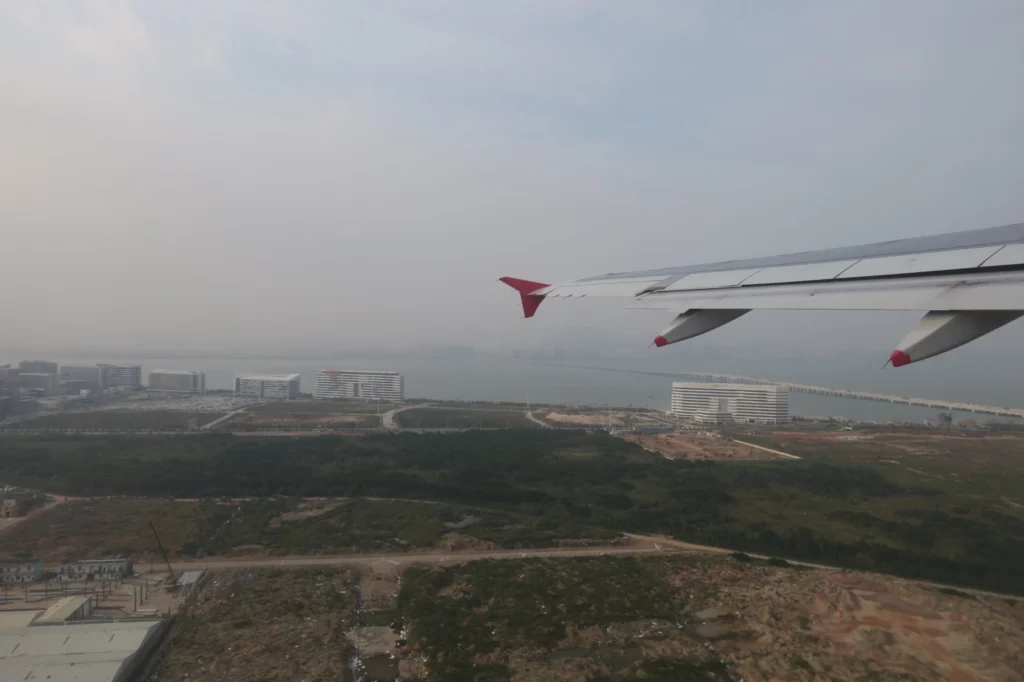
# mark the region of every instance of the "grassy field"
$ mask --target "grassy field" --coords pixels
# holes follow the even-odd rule
[[[171,557],[256,552],[293,554],[412,550],[432,547],[481,548],[547,547],[562,544],[606,544],[621,537],[620,533],[563,520],[553,522],[534,517],[450,504],[396,500],[342,499],[305,500],[285,498],[227,501],[203,501],[113,498],[68,501],[6,530],[0,538],[0,560],[37,558],[49,564],[72,558],[97,558],[120,553],[134,555],[138,561],[161,559],[148,522],[153,521]]]
[[[295,680],[346,680],[348,658],[354,649],[344,634],[356,621],[355,575],[344,569],[304,569],[286,571],[252,570],[213,575],[202,589],[196,602],[177,618],[177,632],[159,652],[145,679],[160,682],[209,679],[224,682],[291,682]]]
[[[371,403],[359,401],[330,401],[318,400],[316,401],[274,401],[259,404],[249,408],[248,412],[252,414],[278,416],[296,416],[306,418],[311,416],[333,414],[376,414],[378,409],[375,401]],[[387,411],[391,406],[387,403],[382,402],[380,406],[381,412]]]
[[[431,680],[510,680],[556,682],[763,680],[870,680],[1013,679],[1024,649],[1024,606],[999,599],[956,596],[860,574],[778,567],[763,562],[701,557],[599,558],[581,559],[536,559],[474,562],[449,568],[411,568],[404,575],[399,607],[407,614],[413,650],[426,656]],[[951,675],[950,661],[961,667]]]
[[[161,540],[172,555],[178,556],[187,544],[210,533],[209,524],[213,511],[212,503],[155,499],[109,499],[68,501],[31,517],[5,530],[0,538],[0,559],[7,560],[39,559],[46,563],[55,563],[69,559],[98,558],[120,554],[133,554],[137,561],[160,560],[159,550],[148,523],[152,521],[160,534]]]
[[[377,413],[379,407],[374,403],[339,401],[280,401],[256,405],[224,425],[224,429],[232,431],[321,430],[373,429],[381,427],[381,420]],[[386,412],[391,406],[381,403],[380,412]]]
[[[65,430],[125,431],[170,431],[195,429],[220,417],[224,413],[196,412],[183,412],[167,410],[137,411],[106,411],[71,412],[41,416],[16,424],[11,428],[37,430],[42,429]]]
[[[417,429],[442,428],[464,429],[469,428],[500,429],[511,428],[539,428],[538,425],[526,418],[522,411],[510,409],[426,407],[406,410],[397,414],[395,418],[400,427]]]
[[[546,521],[556,529],[587,526],[625,532],[663,533],[686,541],[1024,594],[1024,467],[1021,438],[929,438],[920,434],[877,436],[878,442],[838,440],[820,435],[757,434],[765,445],[802,455],[802,461],[748,462],[672,461],[602,433],[521,429],[441,434],[381,434],[355,438],[257,439],[214,434],[194,437],[0,438],[0,481],[74,495],[143,494],[158,496],[227,496],[380,497],[437,501]],[[395,510],[410,543],[430,526],[413,515]],[[375,546],[373,533],[347,536],[347,546]],[[503,544],[517,540],[493,535],[479,540]],[[504,525],[524,534],[530,526],[516,522]],[[328,531],[309,529],[310,539]]]

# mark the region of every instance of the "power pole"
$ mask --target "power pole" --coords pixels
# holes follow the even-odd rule
[[[168,580],[168,585],[172,581],[174,572],[169,561],[168,555],[159,537],[156,529],[151,520],[148,523],[153,533],[159,549],[163,556],[169,573]]]

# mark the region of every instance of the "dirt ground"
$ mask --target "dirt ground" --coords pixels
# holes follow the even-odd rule
[[[179,682],[183,680],[216,680],[220,682],[281,681],[334,682],[345,678],[351,647],[344,634],[355,624],[356,593],[354,573],[345,569],[300,569],[291,571],[269,570],[245,570],[214,575],[200,591],[194,604],[180,613],[176,631],[159,655],[149,682]]]
[[[782,459],[769,452],[731,441],[724,438],[697,433],[679,433],[649,435],[631,434],[623,436],[625,440],[638,444],[648,450],[658,452],[669,459],[736,460],[749,460]]]
[[[581,414],[571,414],[555,412],[551,412],[542,416],[546,420],[554,423],[582,425],[605,426],[603,425],[622,426],[625,422],[625,415],[618,413],[603,413]]]
[[[531,592],[515,596],[540,613],[562,612],[568,620],[562,639],[532,641],[519,635],[497,639],[498,649],[470,656],[475,665],[498,664],[517,682],[582,682],[593,679],[648,679],[659,666],[677,665],[675,676],[655,676],[657,680],[696,679],[756,682],[891,681],[1019,682],[1024,679],[1024,600],[972,595],[955,590],[928,587],[893,578],[839,570],[773,566],[761,561],[740,561],[731,557],[647,557],[640,561],[650,567],[650,580],[642,585],[627,582],[614,594],[588,595],[588,587],[572,583],[585,574],[568,561],[512,564],[512,579],[456,582],[430,595],[439,612],[450,613],[450,606],[465,601],[465,617],[448,620],[451,642],[478,642],[471,632],[513,632],[531,619],[509,607],[508,596],[520,580],[530,580]],[[583,612],[597,618],[622,593],[637,613],[597,625],[573,621],[571,614]],[[653,605],[643,606],[644,594],[662,594]],[[408,657],[421,649],[422,643],[414,637]],[[679,605],[668,614],[662,604]],[[444,650],[462,652],[458,644]],[[443,670],[445,658],[433,664]]]
[[[1024,679],[1024,601],[991,597],[980,597],[919,586],[897,579],[836,570],[810,570],[747,565],[720,560],[692,562],[669,578],[682,589],[701,584],[712,591],[694,601],[691,619],[695,633],[708,641],[738,676],[750,682],[770,682],[774,680],[938,680],[1011,682]]]

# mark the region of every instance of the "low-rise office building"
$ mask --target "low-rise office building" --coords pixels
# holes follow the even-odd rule
[[[40,397],[52,397],[61,394],[61,388],[59,375],[55,372],[51,373],[29,372],[21,371],[20,376],[22,390]]]
[[[191,393],[205,393],[205,375],[202,371],[154,369],[149,373],[148,389],[156,391]]]
[[[41,581],[43,573],[42,561],[27,561],[25,562],[14,562],[0,563],[0,583],[5,584],[30,583]]]
[[[716,424],[729,422],[774,424],[789,422],[789,388],[783,386],[722,383],[674,382],[672,387],[671,412],[676,416],[702,423]]]
[[[235,394],[239,396],[270,400],[289,400],[297,398],[300,392],[300,374],[283,374],[281,375],[258,375],[240,376],[235,378]]]
[[[61,365],[59,374],[61,382],[66,392],[70,394],[77,394],[82,390],[86,390],[95,391],[101,389],[100,378],[100,369],[96,366]]]
[[[19,368],[22,373],[32,373],[55,374],[59,373],[59,368],[58,363],[50,361],[40,360],[24,360],[19,363]]]
[[[100,386],[103,389],[120,388],[141,388],[142,384],[142,370],[141,365],[123,365],[99,364]]]
[[[404,378],[400,373],[390,371],[336,370],[323,370],[316,375],[314,397],[318,399],[348,399],[381,400],[391,402],[400,402],[404,400]]]

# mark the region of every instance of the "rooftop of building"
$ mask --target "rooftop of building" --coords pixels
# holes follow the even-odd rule
[[[266,374],[264,375],[239,375],[235,378],[243,380],[264,381],[289,381],[301,378],[299,374]]]
[[[115,622],[74,622],[63,625],[49,626],[35,624],[0,630],[0,680],[47,680],[51,682],[109,682],[124,677],[126,664],[157,635],[162,625],[158,619]]]
[[[705,389],[725,389],[737,391],[742,390],[773,391],[788,390],[787,386],[759,384],[729,383],[689,382],[673,382],[673,388],[678,387]]]
[[[84,605],[90,600],[90,597],[84,596],[69,596],[60,599],[46,609],[36,621],[37,624],[57,623],[61,623],[65,622],[69,619]]]
[[[163,369],[154,369],[149,372],[151,374],[162,374],[179,375],[190,376],[202,373],[200,370],[185,370]]]
[[[36,609],[34,610],[18,610],[0,611],[0,631],[10,629],[14,629],[26,627],[33,623],[43,611]]]
[[[400,376],[399,372],[393,371],[367,370],[330,370],[324,369],[318,374],[330,375],[353,374],[381,375],[392,376]]]

